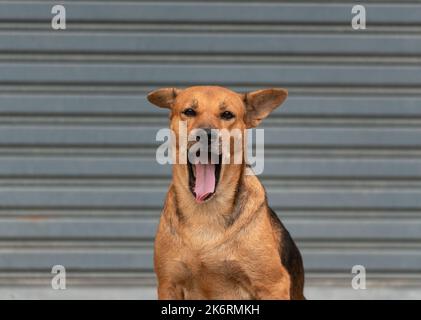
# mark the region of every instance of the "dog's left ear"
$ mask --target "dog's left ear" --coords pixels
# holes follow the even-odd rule
[[[258,126],[262,120],[268,116],[273,110],[279,106],[284,102],[288,95],[288,91],[286,89],[278,88],[272,88],[270,89],[264,89],[255,91],[248,93],[242,95],[246,108],[245,121],[247,128],[252,128]]]
[[[175,99],[180,92],[182,90],[175,88],[163,88],[150,92],[147,96],[148,101],[157,106],[162,108],[166,108],[171,109],[172,106],[175,100]]]

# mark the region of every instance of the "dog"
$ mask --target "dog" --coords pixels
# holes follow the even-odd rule
[[[158,283],[158,299],[304,299],[304,270],[301,255],[289,233],[268,204],[265,190],[255,175],[246,174],[247,163],[193,164],[188,160],[187,163],[174,163],[172,167],[172,179],[159,223],[154,245],[154,267]],[[180,137],[179,121],[185,121],[188,133],[198,129],[204,129],[212,140],[211,129],[239,130],[244,133],[248,128],[254,128],[287,98],[287,90],[279,88],[264,89],[242,94],[217,86],[195,86],[184,89],[162,88],[149,93],[147,97],[152,104],[170,110],[170,127],[176,138]],[[180,144],[177,140],[175,154],[180,155]]]

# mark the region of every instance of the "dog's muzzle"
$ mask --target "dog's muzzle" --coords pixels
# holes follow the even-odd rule
[[[196,152],[193,163],[190,160],[190,156],[188,161],[189,181],[189,187],[195,198],[198,203],[201,203],[210,199],[214,195],[220,177],[222,157],[217,139],[219,138],[215,132],[210,129],[202,129],[206,134],[207,139],[203,139],[207,144],[207,154],[200,154],[200,150]],[[200,143],[200,139],[197,143]]]

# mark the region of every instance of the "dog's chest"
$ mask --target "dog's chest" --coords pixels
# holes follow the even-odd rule
[[[186,299],[219,299],[234,298],[241,299],[252,299],[253,297],[249,290],[250,284],[250,280],[245,270],[237,260],[223,256],[217,253],[198,253],[194,254],[191,252],[189,258],[183,261],[184,276],[180,282],[184,295]]]

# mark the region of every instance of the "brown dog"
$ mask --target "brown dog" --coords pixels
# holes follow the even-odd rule
[[[255,175],[245,175],[246,165],[243,160],[241,164],[230,163],[224,164],[185,164],[177,163],[173,165],[173,179],[169,189],[156,236],[154,261],[158,282],[158,299],[303,299],[304,273],[301,255],[290,235],[267,203],[265,190]],[[159,89],[148,94],[148,101],[160,107],[170,109],[171,128],[179,138],[179,121],[186,121],[188,133],[197,128],[210,129],[240,129],[243,133],[248,128],[255,127],[287,98],[287,91],[283,89],[266,89],[243,94],[239,94],[225,88],[214,86],[197,86],[182,90],[171,88]],[[178,142],[175,154],[180,155]]]

